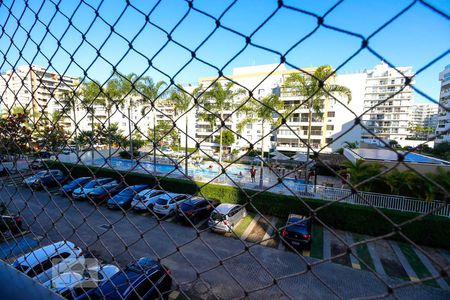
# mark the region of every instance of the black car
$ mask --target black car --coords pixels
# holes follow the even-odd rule
[[[0,215],[0,232],[3,233],[9,232],[13,233],[17,233],[21,231],[22,231],[22,224],[23,220],[21,216],[15,215],[16,216],[10,215]]]
[[[202,219],[209,217],[210,213],[220,204],[216,201],[207,199],[199,197],[193,197],[183,202],[179,207],[178,206],[177,215],[180,219],[185,221],[189,220],[193,223],[195,223]]]
[[[311,233],[311,221],[304,216],[292,214],[290,214],[287,221],[285,229],[282,230],[282,236],[285,243],[288,243],[295,248],[299,248],[310,247],[312,238]]]
[[[70,196],[75,189],[85,186],[86,184],[92,180],[92,177],[81,177],[76,179],[75,179],[61,187],[61,194],[63,195]]]
[[[132,299],[167,299],[171,290],[172,280],[169,270],[154,260],[146,257],[143,257],[127,265],[123,271],[117,273],[98,287],[90,290],[75,299],[108,299],[112,300],[119,299],[131,300]]]
[[[133,198],[140,192],[148,188],[149,186],[145,184],[141,184],[143,185],[138,185],[130,186],[126,188],[116,195],[110,198],[107,202],[107,207],[111,209],[117,209],[122,208],[126,209],[130,208]]]

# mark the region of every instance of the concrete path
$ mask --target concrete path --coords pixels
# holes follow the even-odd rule
[[[414,247],[414,250],[417,255],[421,261],[433,276],[439,276],[439,271],[437,270],[436,269],[432,263],[421,251]],[[443,278],[437,278],[439,279],[435,279],[439,286],[444,289],[449,290],[450,290],[450,288],[446,282]]]
[[[324,226],[323,231],[323,258],[326,259],[327,259],[331,257],[331,234]]]
[[[351,256],[350,257],[352,268],[357,269],[361,269],[361,266],[359,261],[356,255],[356,247],[355,249],[353,246],[352,251],[354,254],[349,255]],[[348,245],[350,245],[354,243],[354,240],[352,234],[349,232],[345,232],[345,234],[344,238]]]
[[[270,239],[274,232],[274,228],[270,226],[266,232],[263,237],[263,242],[260,244],[266,246],[272,239]],[[275,227],[278,220],[279,219],[275,217],[271,217],[270,219],[270,223]]]
[[[246,239],[253,229],[257,223],[260,217],[260,215],[256,215],[251,222],[244,232],[241,237],[242,240],[246,240]]]
[[[409,263],[409,262],[401,250],[396,241],[389,241],[390,245],[395,253],[398,259],[399,260],[411,281],[418,281],[419,279],[416,273]]]
[[[376,251],[374,243],[367,243],[367,246],[371,257],[374,264],[375,269],[377,273],[381,274],[386,276],[387,275],[382,264],[379,256],[378,255],[377,251]]]

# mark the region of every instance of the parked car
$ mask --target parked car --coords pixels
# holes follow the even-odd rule
[[[68,196],[72,195],[73,191],[76,189],[84,186],[91,181],[92,181],[92,177],[82,177],[75,179],[61,187],[61,193]]]
[[[220,232],[228,232],[232,231],[237,223],[243,218],[247,215],[245,207],[241,205],[235,204],[230,204],[221,204],[214,209],[210,216],[208,221],[208,225],[213,231]]]
[[[59,183],[63,183],[66,179],[66,177],[61,170],[45,170],[47,171],[42,171],[35,174],[23,180],[23,183],[33,188],[51,187],[56,185]]]
[[[17,233],[22,231],[22,227],[23,219],[18,215],[0,215],[0,232],[3,233],[9,232],[13,233]]]
[[[153,209],[154,204],[157,199],[157,197],[167,192],[164,191],[155,189],[147,189],[142,191],[136,195],[133,199],[131,203],[131,207],[137,212],[145,211],[149,211]]]
[[[71,268],[84,265],[85,260],[81,249],[75,246],[72,242],[66,241],[62,241],[37,249],[18,258],[12,265],[13,267],[39,282],[44,283],[53,278],[55,273],[57,274],[69,271]]]
[[[117,194],[127,187],[125,183],[116,181],[117,180],[114,180],[107,183],[97,187],[93,189],[86,193],[87,197],[87,199],[89,199],[91,203],[100,204],[108,198],[113,196]]]
[[[294,247],[302,248],[303,247],[310,247],[312,239],[311,234],[311,221],[304,216],[294,214],[290,214],[286,223],[286,227],[282,231],[282,236],[285,243],[288,243]]]
[[[44,151],[39,151],[41,152],[37,152],[33,155],[37,158],[45,159],[49,159],[50,158],[52,154],[50,152]]]
[[[98,287],[101,284],[110,279],[121,270],[115,265],[108,264],[106,265],[100,265],[86,269],[81,272],[72,271],[59,274],[42,285],[52,290],[67,299],[72,299],[83,294],[90,289]]]
[[[187,200],[188,196],[188,195],[185,194],[167,193],[159,196],[155,203],[153,207],[153,211],[157,214],[166,216],[175,213],[177,209],[183,202]]]
[[[127,265],[124,270],[112,276],[112,278],[102,284],[97,288],[90,290],[76,299],[122,299],[126,300],[137,299],[159,299],[163,298],[167,299],[168,295],[171,290],[172,280],[169,270],[154,260],[146,257],[143,257]]]
[[[132,200],[136,196],[141,192],[149,187],[148,185],[144,184],[142,185],[137,185],[131,186],[126,188],[116,195],[108,200],[107,205],[108,208],[113,209],[117,209],[122,208],[126,209],[130,208]]]
[[[97,188],[107,184],[114,181],[117,183],[113,178],[98,178],[92,180],[82,187],[76,188],[72,193],[72,198],[76,200],[83,200],[87,198],[87,194]]]
[[[195,223],[202,219],[207,218],[211,213],[219,204],[219,202],[212,200],[207,199],[200,197],[192,197],[183,202],[179,207],[177,211],[177,215],[181,220],[185,221],[189,220],[193,223]]]

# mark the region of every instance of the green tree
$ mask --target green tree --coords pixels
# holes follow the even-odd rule
[[[283,92],[301,97],[300,101],[305,101],[308,109],[308,121],[307,144],[307,158],[309,159],[311,136],[311,132],[313,112],[318,115],[322,115],[322,108],[325,100],[332,96],[340,95],[346,98],[349,103],[352,97],[351,92],[347,87],[335,84],[334,81],[335,74],[331,66],[327,65],[324,65],[317,68],[311,75],[307,74],[295,73],[290,74],[284,83],[282,87]],[[305,172],[305,180],[307,177],[308,171],[306,167]],[[299,133],[302,127],[299,126]],[[308,161],[305,165],[308,166]]]
[[[35,138],[39,141],[39,146],[48,151],[52,152],[56,152],[62,146],[66,145],[68,140],[69,134],[62,125],[57,122],[41,127],[34,133]]]
[[[80,93],[81,100],[80,103],[83,109],[90,115],[91,127],[92,134],[95,130],[95,112],[94,105],[98,105],[105,106],[105,95],[102,90],[99,81],[88,81],[83,84]],[[91,147],[91,156],[92,164],[94,161],[94,146],[96,139],[95,135],[91,134],[91,139],[89,144]]]
[[[178,117],[184,114],[185,116],[185,171],[188,175],[188,122],[189,124],[188,111],[191,109],[194,97],[198,96],[199,91],[201,90],[201,86],[195,89],[191,94],[186,91],[181,85],[176,85],[172,91],[169,99],[173,103],[176,116]],[[181,147],[181,138],[180,140],[180,149]]]
[[[363,191],[370,191],[374,192],[380,189],[380,187],[384,185],[383,179],[379,176],[375,178],[374,177],[378,175],[382,172],[385,167],[378,163],[370,163],[363,160],[358,160],[354,163],[348,160],[343,163],[344,169],[339,172],[342,174],[350,174],[350,183],[353,185],[358,185],[356,189]],[[368,183],[363,181],[368,180]]]
[[[167,120],[162,120],[157,123],[156,128],[149,128],[149,133],[148,131],[149,136],[154,136],[157,142],[160,146],[167,145],[176,145],[176,144],[179,139],[179,134],[175,129],[172,122],[166,121]]]
[[[156,107],[157,101],[166,95],[167,91],[167,84],[163,81],[154,82],[150,76],[144,76],[138,81],[137,85],[137,89],[141,98],[140,97],[140,101],[143,105],[143,108],[141,112],[144,117],[147,113],[147,109],[151,108],[153,115],[153,127],[157,126],[156,123]],[[153,130],[153,136],[150,136],[150,140],[152,141],[152,145],[155,146],[156,141],[158,141],[155,135],[157,130]],[[156,149],[153,149],[153,157],[154,171],[156,171]]]
[[[126,139],[124,135],[123,136],[123,131],[119,128],[118,123],[111,123],[108,128],[104,129],[102,126],[98,125],[95,132],[100,144],[106,144],[111,143],[117,147],[120,147],[125,145],[125,141]],[[129,144],[128,142],[127,145]]]
[[[208,122],[213,129],[216,125],[217,121],[224,122],[224,114],[225,112],[233,109],[237,100],[236,98],[244,94],[244,90],[234,88],[234,83],[229,82],[224,85],[223,86],[220,82],[216,82],[205,91],[200,99],[204,110],[199,116],[199,118]],[[222,144],[223,126],[219,124],[219,163],[223,162],[222,161]]]
[[[351,149],[355,149],[359,147],[359,143],[356,141],[352,142],[346,141],[345,140],[343,148]]]
[[[235,137],[234,133],[230,130],[224,130],[222,134],[222,145],[228,147],[235,143]],[[220,143],[219,138],[220,137],[216,136],[215,141],[215,143]]]
[[[238,132],[242,132],[243,129],[246,125],[260,122],[261,124],[262,139],[261,140],[261,157],[264,157],[264,125],[268,123],[273,126],[277,126],[281,124],[282,114],[279,112],[284,108],[283,101],[281,101],[277,95],[271,94],[259,100],[254,99],[253,97],[244,103],[242,107],[242,111],[245,115],[245,117],[237,126]],[[261,159],[260,184],[262,187],[263,179],[263,169],[264,163]]]

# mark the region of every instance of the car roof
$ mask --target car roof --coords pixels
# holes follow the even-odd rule
[[[72,242],[68,241],[61,241],[56,243],[48,245],[28,253],[18,258],[16,261],[18,264],[28,266],[33,266],[40,261],[39,258],[44,257],[49,257],[61,252],[66,251],[72,251],[75,246]]]
[[[309,220],[306,216],[295,214],[289,214],[288,218],[288,222],[295,223],[296,223],[298,222],[298,226],[299,225],[304,222],[300,222],[303,221],[308,222]]]
[[[196,196],[189,198],[188,199],[186,202],[190,202],[194,204],[195,204],[206,201],[209,202],[214,203],[214,200],[207,199],[202,197]]]
[[[237,204],[223,203],[219,205],[215,208],[215,211],[221,213],[221,214],[225,214],[229,212],[232,208],[239,206],[241,206]]]
[[[145,189],[138,193],[139,196],[143,196],[149,194],[151,194],[157,191],[161,191],[157,189]]]
[[[160,195],[154,196],[156,197],[160,198],[158,199],[170,200],[176,197],[183,195],[183,194],[174,193],[166,192]]]

